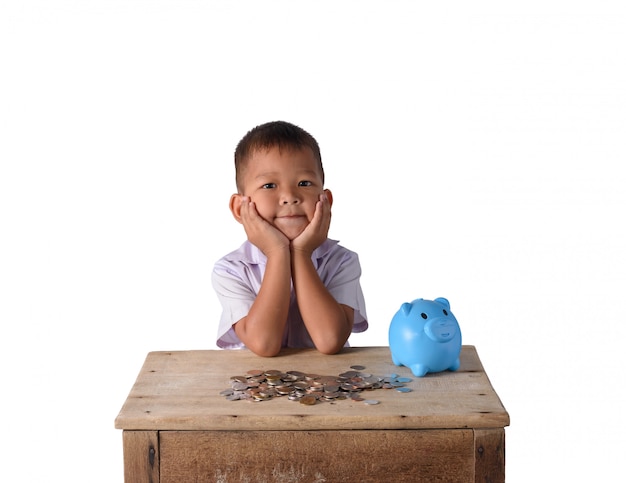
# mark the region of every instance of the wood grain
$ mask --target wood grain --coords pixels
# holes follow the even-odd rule
[[[473,430],[385,431],[336,431],[218,431],[164,432],[161,436],[161,483],[177,483],[185,481],[208,482],[293,482],[297,481],[316,482],[366,482],[379,483],[383,481],[404,482],[474,482]]]
[[[465,428],[489,428],[509,426],[509,417],[488,378],[473,346],[463,346],[459,371],[429,374],[421,378],[414,377],[408,368],[395,366],[391,361],[389,347],[347,348],[335,356],[323,355],[313,349],[285,351],[275,358],[261,358],[246,350],[234,351],[186,351],[149,353],[138,377],[115,422],[115,428],[129,430],[273,430],[408,429]],[[363,364],[368,372],[378,375],[394,373],[413,378],[408,385],[414,391],[407,393],[380,389],[367,393],[367,397],[379,400],[380,404],[372,406],[348,400],[306,406],[282,397],[259,403],[243,401],[228,401],[218,393],[230,385],[230,377],[254,369],[296,370],[325,375],[336,375],[349,369],[353,364]]]

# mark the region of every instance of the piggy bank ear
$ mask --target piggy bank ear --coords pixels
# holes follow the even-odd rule
[[[403,303],[400,308],[400,310],[402,313],[402,314],[406,316],[407,315],[410,313],[412,307],[412,303],[410,303],[406,302],[408,303]]]
[[[450,309],[450,304],[448,300],[444,298],[440,297],[441,298],[437,298],[434,300],[448,309]]]

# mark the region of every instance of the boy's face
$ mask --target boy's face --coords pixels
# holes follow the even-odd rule
[[[303,231],[313,218],[316,204],[320,199],[320,195],[325,192],[319,166],[310,148],[294,149],[273,147],[268,150],[256,150],[246,164],[242,179],[243,195],[248,196],[255,205],[260,216],[283,233],[288,239],[293,240]]]

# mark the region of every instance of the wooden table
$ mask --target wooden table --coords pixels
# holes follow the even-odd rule
[[[217,350],[149,353],[134,385],[115,422],[115,428],[123,430],[124,474],[126,483],[159,482],[337,482],[356,481],[360,482],[505,481],[505,427],[509,425],[509,416],[491,385],[474,346],[463,346],[459,371],[429,374],[422,378],[414,377],[408,368],[393,365],[388,347],[353,347],[331,357],[312,350],[285,350],[275,358],[261,358],[246,350],[227,351]],[[321,375],[339,375],[354,365],[365,365],[363,372],[384,376],[393,373],[413,379],[405,385],[413,390],[404,394],[393,389],[365,390],[360,396],[380,402],[374,405],[348,399],[305,405],[283,396],[260,402],[227,400],[220,392],[230,387],[230,376],[245,375],[250,369],[287,371],[294,370]]]

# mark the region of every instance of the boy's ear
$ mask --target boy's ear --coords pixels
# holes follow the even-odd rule
[[[333,201],[333,197],[332,193],[329,189],[325,189],[324,192],[326,195],[330,205],[332,208]]]
[[[240,212],[241,208],[243,195],[239,194],[233,194],[230,199],[229,206],[234,218],[240,223],[242,223],[241,218]]]

